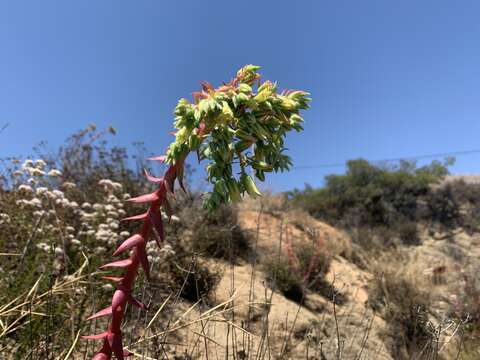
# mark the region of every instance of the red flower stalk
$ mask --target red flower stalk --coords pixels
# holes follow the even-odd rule
[[[177,179],[183,189],[182,179],[178,175],[183,173],[183,161],[177,161],[174,165],[170,165],[163,178],[156,178],[146,174],[149,181],[159,184],[158,189],[150,194],[142,195],[128,200],[134,203],[150,203],[149,209],[144,213],[123,220],[143,221],[139,232],[124,241],[112,255],[117,256],[131,250],[129,258],[112,262],[104,265],[99,268],[125,268],[123,277],[105,277],[105,279],[117,282],[117,287],[110,306],[96,313],[88,318],[88,320],[111,315],[111,322],[106,332],[96,335],[86,336],[82,338],[96,340],[103,339],[103,346],[92,360],[110,360],[113,353],[120,360],[131,354],[123,348],[121,326],[127,302],[142,309],[147,307],[132,295],[133,284],[139,267],[141,266],[148,280],[150,267],[146,253],[146,243],[154,230],[159,247],[165,238],[162,216],[162,209],[170,218],[171,214],[167,193],[174,194],[174,184]],[[165,157],[157,157],[152,160],[165,161]]]

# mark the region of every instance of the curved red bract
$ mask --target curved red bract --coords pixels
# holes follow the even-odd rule
[[[146,309],[145,305],[132,296],[132,289],[139,267],[142,267],[147,278],[149,278],[149,265],[145,250],[147,242],[151,236],[154,228],[160,240],[157,244],[161,245],[164,239],[162,209],[170,216],[170,208],[167,197],[168,193],[174,194],[174,185],[178,173],[183,171],[183,161],[177,160],[175,164],[170,165],[163,178],[154,178],[147,176],[148,180],[158,184],[157,190],[150,194],[140,196],[130,200],[136,203],[151,203],[146,213],[128,218],[123,220],[143,221],[139,232],[126,240],[117,248],[113,255],[118,256],[129,250],[131,251],[129,258],[112,262],[102,266],[100,268],[118,267],[125,268],[123,277],[106,277],[106,279],[117,282],[117,288],[112,298],[110,306],[90,316],[88,320],[111,315],[111,322],[106,332],[97,335],[83,336],[84,339],[97,340],[103,340],[102,347],[93,358],[93,360],[110,360],[113,353],[120,360],[132,354],[123,349],[121,327],[127,302],[142,309]],[[165,157],[161,156],[152,159],[164,162]]]

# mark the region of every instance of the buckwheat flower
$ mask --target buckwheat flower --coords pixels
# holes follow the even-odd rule
[[[68,232],[71,233],[75,231],[75,228],[71,226],[68,226],[64,229]]]
[[[130,236],[130,232],[126,231],[121,231],[119,235],[122,237],[126,237]]]
[[[107,197],[107,201],[109,202],[116,203],[120,201],[115,195],[111,194]]]
[[[96,247],[94,250],[95,253],[97,254],[101,254],[106,252],[106,248],[104,247]]]
[[[86,221],[90,221],[94,219],[96,215],[94,214],[96,213],[88,213],[82,212],[84,213],[81,213],[82,220]],[[85,223],[83,224],[88,224],[86,223]]]
[[[23,184],[18,187],[19,192],[20,191],[26,192],[30,193],[34,191],[33,190],[31,186],[24,184]]]
[[[64,193],[61,191],[57,189],[56,189],[52,191],[53,195],[58,198],[62,198],[64,197]]]
[[[76,237],[72,234],[68,234],[67,237],[70,241],[71,240],[75,238]]]
[[[162,253],[169,256],[175,254],[175,252],[170,244],[165,244],[160,251]]]
[[[126,215],[126,211],[122,209],[119,209],[118,212],[119,216],[124,217]]]
[[[95,230],[88,230],[87,233],[88,236],[91,236],[95,234],[96,233]]]
[[[42,195],[47,194],[48,190],[48,188],[46,187],[38,187],[36,190],[37,195]]]
[[[37,168],[42,169],[46,166],[46,162],[42,159],[36,159],[34,163]]]
[[[107,284],[102,285],[102,289],[105,291],[111,291],[115,288],[112,285],[107,283]]]
[[[97,203],[93,204],[93,209],[98,212],[102,210],[103,210],[103,206],[100,204]]]
[[[34,198],[29,201],[29,204],[34,207],[42,207],[42,203],[40,199],[36,198]]]
[[[118,212],[114,211],[108,211],[107,214],[107,216],[115,218],[118,217]]]
[[[82,208],[83,209],[87,210],[90,209],[92,207],[90,203],[86,202],[84,202],[84,204],[83,202],[81,206]]]
[[[62,175],[61,171],[60,171],[56,169],[53,169],[49,171],[47,175],[51,177],[58,177]]]
[[[76,184],[75,184],[72,182],[65,182],[62,184],[65,189],[71,189],[76,188]]]
[[[45,172],[43,170],[36,168],[31,168],[29,171],[30,175],[39,177],[45,175]]]
[[[100,229],[98,230],[108,231],[109,227],[109,225],[107,224],[101,223],[103,224],[99,224],[98,228]]]
[[[25,206],[28,202],[28,200],[22,199],[18,199],[20,200],[16,200],[16,204],[19,206]]]
[[[112,185],[113,189],[116,190],[121,190],[123,188],[122,184],[117,182],[113,182]]]
[[[29,159],[26,159],[23,164],[22,167],[26,167],[33,166],[34,164],[33,160]]]
[[[56,256],[63,256],[64,254],[64,253],[63,249],[59,247],[55,247],[54,252]]]
[[[128,193],[126,193],[123,195],[123,199],[126,200],[130,199],[131,197],[132,196]]]
[[[36,185],[38,182],[39,181],[33,178],[29,178],[27,181],[28,183],[32,185]]]
[[[178,216],[174,215],[171,216],[171,221],[179,223],[177,222],[180,222],[180,218]]]
[[[46,213],[45,211],[41,210],[37,210],[33,212],[33,215],[36,217],[41,217],[45,215]]]
[[[68,206],[71,208],[75,209],[79,208],[79,206],[77,202],[73,201],[72,201],[70,202],[69,202]]]
[[[17,170],[13,172],[13,176],[18,177],[18,176],[22,176],[23,174],[23,172],[19,170]]]
[[[104,208],[107,212],[112,211],[116,210],[115,209],[115,207],[113,205],[107,204]]]
[[[9,215],[5,213],[0,213],[0,223],[10,223],[11,221],[11,219]]]
[[[48,244],[44,243],[39,243],[35,246],[39,249],[45,252],[50,252],[50,246]]]
[[[72,239],[71,242],[71,244],[75,246],[79,246],[81,245],[81,241],[80,241],[77,239]]]

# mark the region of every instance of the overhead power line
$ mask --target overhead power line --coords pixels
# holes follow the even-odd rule
[[[375,160],[368,160],[373,163],[397,162],[403,160],[414,160],[434,158],[442,157],[455,156],[459,156],[476,154],[480,153],[480,150],[467,150],[465,151],[459,151],[444,153],[429,154],[417,155],[395,158],[387,158]],[[340,163],[320,164],[316,165],[294,166],[292,169],[296,170],[328,168],[342,167],[346,165],[347,161]]]

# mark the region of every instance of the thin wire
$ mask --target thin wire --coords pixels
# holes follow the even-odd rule
[[[468,150],[464,151],[460,151],[444,153],[417,155],[405,157],[393,158],[387,158],[369,161],[373,163],[392,162],[397,162],[403,160],[413,160],[433,158],[453,156],[458,156],[475,154],[480,153],[480,150]],[[315,169],[326,168],[343,167],[346,165],[346,161],[340,163],[335,163],[314,165],[296,166],[292,167],[292,170]]]

